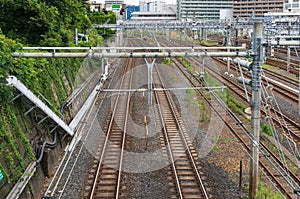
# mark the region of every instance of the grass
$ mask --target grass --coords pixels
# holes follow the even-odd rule
[[[162,63],[163,64],[168,65],[173,64],[173,61],[169,58],[163,58]]]
[[[273,69],[277,68],[277,67],[266,64],[263,64],[262,67],[264,69]]]
[[[268,186],[261,182],[259,182],[258,187],[258,189],[257,198],[266,199],[282,199],[283,197],[279,192],[275,191],[269,186]]]
[[[258,190],[256,198],[259,199],[280,199],[284,198],[282,194],[279,192],[274,190],[271,186],[267,185],[260,181],[258,184]],[[248,194],[249,188],[249,184],[248,181],[245,187],[245,190]],[[246,196],[242,198],[248,198],[248,196]]]
[[[195,72],[195,69],[194,68],[188,60],[183,57],[180,57],[180,58],[187,69],[193,72]]]
[[[213,146],[211,150],[211,152],[215,152],[219,150],[219,147],[217,146]]]
[[[229,91],[223,92],[216,91],[216,92],[220,98],[224,101],[231,110],[240,115],[243,115],[243,111],[248,107],[242,103],[234,97],[231,95]],[[209,86],[221,86],[221,84],[212,77],[210,76],[206,73],[205,75],[205,79]]]
[[[242,103],[235,98],[227,91],[226,90],[227,99],[226,103],[229,108],[233,111],[240,115],[243,115],[243,111],[248,107]]]
[[[202,122],[206,122],[210,121],[210,116],[209,118],[208,110],[206,108],[204,101],[195,99],[196,95],[196,90],[189,90],[191,89],[187,90],[186,91],[187,94],[185,99],[188,105],[188,107],[194,110],[197,108],[199,109],[200,115],[199,121]]]
[[[272,136],[274,133],[274,131],[270,125],[266,124],[265,124],[263,125],[262,125],[261,129],[263,133],[265,133],[270,136]]]
[[[207,46],[215,46],[219,45],[215,42],[214,41],[203,40],[199,42],[201,43],[200,44]]]

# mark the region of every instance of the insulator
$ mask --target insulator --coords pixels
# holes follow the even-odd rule
[[[247,107],[244,111],[244,113],[247,113],[245,114],[251,115],[251,107]]]
[[[246,61],[248,60],[243,60],[235,58],[233,61],[235,64],[239,64],[243,67],[247,68],[248,69],[252,68],[251,67],[252,62]]]
[[[224,72],[224,75],[228,76],[230,74],[227,72],[228,71]]]
[[[230,74],[230,78],[234,78],[234,75],[232,74]]]
[[[232,59],[233,58],[228,57],[230,58],[225,57],[224,56],[223,61],[230,61],[231,63]]]
[[[270,108],[270,104],[269,106],[268,104],[264,106],[265,110],[269,110]]]
[[[267,116],[266,118],[265,116],[265,121],[271,121],[272,119],[272,117],[271,116]]]
[[[200,72],[200,73],[199,77],[202,78],[204,78],[204,72]]]
[[[273,85],[268,84],[266,87],[268,90],[272,90],[273,89]]]
[[[271,96],[267,96],[266,99],[267,102],[272,102],[273,101],[273,97]]]
[[[247,85],[251,85],[251,81],[252,82],[250,79],[242,78],[244,77],[239,77],[237,78],[238,82],[243,83],[245,83]]]

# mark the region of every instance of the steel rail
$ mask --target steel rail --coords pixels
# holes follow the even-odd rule
[[[213,109],[219,116],[226,125],[237,137],[243,144],[246,148],[249,152],[250,151],[250,147],[248,146],[244,140],[234,129],[226,120],[226,119],[221,116],[215,108],[216,107],[213,107],[205,95],[204,96],[200,90],[197,91],[203,96]],[[289,195],[289,198],[292,198],[292,196],[289,191],[286,190],[286,189],[272,173],[268,167],[261,161],[263,160],[258,160],[261,162],[260,163],[269,174],[276,183],[280,188],[282,190],[287,194]],[[224,103],[225,102],[218,102],[222,104],[223,104],[224,107],[229,114],[237,123],[243,130],[246,134],[251,135],[243,124],[235,115]],[[260,144],[267,152],[266,154],[271,154],[273,159],[274,157],[275,159],[275,161],[282,166],[282,169],[284,170],[283,168],[286,168],[278,159],[266,146],[261,143]],[[288,171],[288,175],[291,175],[294,180],[298,183],[300,182],[298,177],[293,174],[292,172]],[[178,67],[187,78],[189,79],[185,72],[179,67]],[[281,171],[277,170],[279,173],[286,174],[286,170],[282,173]],[[190,82],[195,86],[196,86],[191,80]],[[252,139],[251,136],[250,139]],[[194,77],[197,79],[195,76]],[[286,181],[288,180],[287,178]]]
[[[120,160],[119,165],[119,170],[117,180],[116,195],[116,199],[120,198],[119,197],[120,191],[121,178],[122,170],[123,158],[125,145],[125,141],[127,130],[127,121],[129,112],[130,100],[130,95],[128,95],[127,100],[125,115],[124,125],[123,136],[121,146]],[[130,75],[129,90],[132,86],[133,74],[133,66],[131,69]],[[130,63],[128,64],[132,64],[134,63]]]
[[[165,91],[164,92],[165,94],[174,119],[180,135],[184,145],[188,154],[188,156],[192,164],[192,167],[194,171],[196,174],[198,183],[199,183],[201,190],[204,196],[204,197],[208,199],[208,194],[207,196],[206,190],[202,181],[198,170],[189,146],[186,139],[179,121],[178,120],[174,107],[174,105],[172,102],[169,92]],[[158,77],[162,85],[164,85],[163,81],[156,67]]]
[[[164,125],[163,128],[163,133],[166,139],[165,138],[167,149],[169,150],[167,150],[169,154],[170,162],[171,160],[172,170],[173,170],[176,183],[176,186],[179,196],[180,199],[183,199],[183,197],[182,193],[178,176],[176,169],[175,162],[172,152],[169,140],[166,138],[168,138],[167,131]],[[161,108],[161,106],[158,99],[158,93],[156,92],[154,92],[156,101],[160,116],[162,125],[163,124],[165,124],[165,123],[163,115]]]
[[[64,155],[58,166],[54,175],[44,194],[44,196],[48,197],[49,195],[48,193],[51,193],[51,196],[54,196],[52,195],[55,191],[54,189],[50,192],[50,188],[51,188],[53,183],[60,171],[63,164],[67,165],[69,162],[69,161],[65,160],[70,150],[70,154],[72,154],[74,149],[75,149],[75,146],[71,147],[71,151],[69,146]],[[73,167],[75,166],[79,156],[80,156],[81,153],[84,146],[84,142],[82,143],[74,164]],[[93,118],[92,121],[93,124],[95,120],[97,115],[100,110],[101,104],[102,106],[103,101],[101,101],[99,106],[96,111],[96,113]],[[77,129],[77,133],[83,131],[83,130],[87,124],[85,122],[81,124],[81,126]],[[83,137],[84,141],[86,140],[91,131],[91,127],[90,127],[87,132],[84,138]],[[89,112],[85,115],[85,118],[89,118],[91,114],[92,110],[92,108],[91,108]],[[58,179],[56,182],[55,187],[57,187],[61,179],[61,177],[58,177]],[[94,100],[94,102],[92,106],[93,108],[97,100]],[[64,167],[63,170],[60,172],[63,173],[65,172],[65,168]],[[116,70],[113,71],[115,72],[111,75],[114,76],[116,71]],[[64,190],[64,187],[61,193],[62,194]],[[106,96],[107,94],[108,93],[103,94]],[[111,83],[110,81],[109,86]],[[99,95],[100,93],[96,94]]]
[[[113,124],[113,119],[115,116],[117,108],[118,102],[119,104],[119,99],[121,95],[121,92],[119,91],[116,98],[112,113],[112,115],[107,132],[108,132],[106,136],[105,141],[103,145],[103,147],[97,169],[95,176],[94,183],[93,181],[93,186],[91,192],[90,199],[93,199],[95,194],[97,183],[99,176],[101,168],[102,162],[103,164],[104,155],[106,151],[107,146],[109,137],[112,131],[111,131]],[[121,79],[121,80],[120,84],[119,89],[121,89],[125,80],[125,76],[123,75]],[[123,71],[126,71],[126,69],[128,66],[126,63],[126,67],[123,68]]]
[[[271,78],[267,77],[263,74],[262,78],[263,82],[263,83],[266,87],[268,85],[267,81],[273,82],[274,88],[274,89],[276,92],[281,94],[284,95],[289,98],[294,102],[298,102],[298,93],[299,91],[294,90],[296,89],[288,89],[279,83],[275,83]],[[225,61],[224,61],[220,59],[213,59],[216,61],[220,63],[225,65],[226,64]],[[251,78],[251,75],[248,74],[243,72],[244,76]],[[232,66],[235,70],[237,68],[231,64],[231,68]]]

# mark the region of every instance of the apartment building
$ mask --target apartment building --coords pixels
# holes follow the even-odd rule
[[[286,0],[235,0],[237,1],[233,1],[233,16],[234,18],[239,17],[239,18],[244,17],[250,17],[254,15],[254,16],[259,17],[263,17],[265,13],[272,12],[282,12],[285,1]]]
[[[220,10],[227,9],[232,9],[233,0],[182,0],[178,0],[178,8],[177,13],[179,14],[179,18],[182,19],[193,19],[197,20],[201,19],[210,20],[216,20],[220,19]]]

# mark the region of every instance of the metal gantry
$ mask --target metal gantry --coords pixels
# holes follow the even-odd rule
[[[191,23],[177,21],[171,22],[160,22],[126,23],[116,25],[114,24],[94,25],[93,28],[137,29],[179,29],[185,30],[189,29],[200,30],[203,34],[203,29],[212,29],[217,30],[225,27],[234,27],[235,30],[245,28],[250,29],[254,29],[252,50],[247,51],[244,46],[238,47],[151,47],[110,47],[106,48],[80,47],[71,48],[67,47],[25,47],[24,50],[51,50],[54,52],[17,52],[13,53],[13,57],[50,58],[84,58],[88,57],[101,59],[106,58],[145,58],[148,68],[148,92],[151,92],[152,78],[151,72],[154,62],[148,63],[146,58],[183,57],[212,57],[253,57],[253,62],[251,66],[252,72],[252,79],[251,83],[252,93],[252,100],[251,104],[252,112],[251,119],[252,135],[250,173],[250,181],[249,198],[256,198],[258,188],[259,148],[260,118],[262,64],[264,59],[264,47],[271,46],[300,46],[300,41],[295,38],[288,40],[284,37],[276,36],[276,30],[285,26],[284,25],[275,27],[271,26],[269,20],[265,19],[262,21],[255,22],[254,20],[229,22],[227,21],[215,21],[189,22]],[[264,30],[268,32],[271,36],[268,41],[264,41]],[[142,52],[146,49],[162,51],[164,52]],[[175,52],[180,49],[186,52]],[[61,52],[69,49],[70,52]],[[109,50],[115,50],[118,52],[112,52]],[[150,103],[153,100],[149,99]],[[137,52],[139,49],[141,52]],[[300,82],[299,89],[300,91]],[[300,104],[299,111],[300,113]]]

